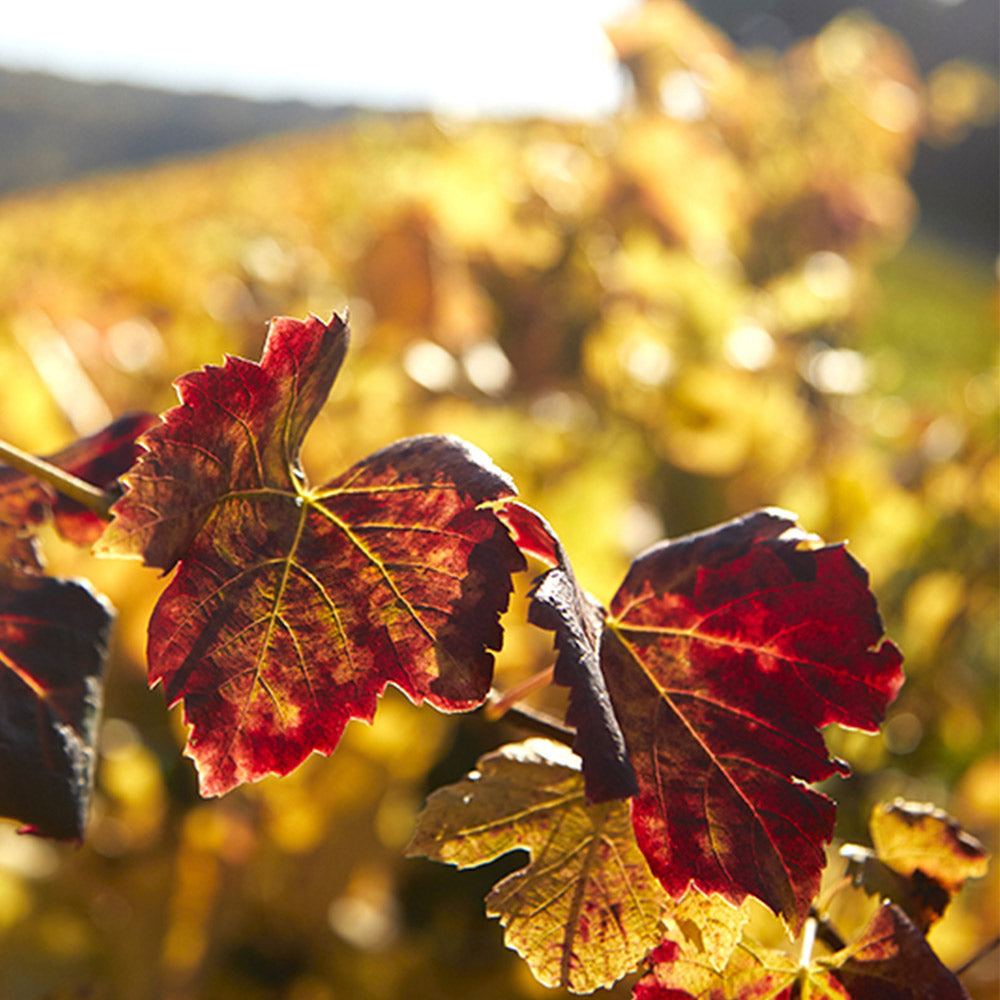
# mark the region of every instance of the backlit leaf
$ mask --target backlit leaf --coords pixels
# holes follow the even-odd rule
[[[681,901],[675,903],[670,910],[670,920],[684,938],[690,942],[693,948],[704,953],[705,958],[718,972],[726,967],[733,952],[740,942],[743,930],[750,918],[746,904],[736,907],[718,894],[706,895],[691,885]]]
[[[653,870],[671,896],[681,897],[691,880],[706,893],[717,892],[736,903],[751,893],[799,927],[817,890],[834,819],[834,804],[806,784],[849,770],[844,762],[831,760],[818,728],[833,723],[873,732],[902,682],[899,651],[882,637],[882,625],[863,569],[839,546],[808,547],[809,539],[788,513],[766,509],[699,534],[657,545],[635,560],[612,603],[602,645],[602,666],[641,790],[632,805],[637,838]]]
[[[879,858],[898,872],[908,876],[918,869],[939,883],[951,893],[957,892],[968,878],[982,877],[987,871],[988,856],[981,843],[963,830],[955,819],[934,805],[896,800],[891,803],[878,804],[873,810],[870,822],[872,841]]]
[[[651,953],[649,972],[636,983],[633,1000],[790,1000],[807,997],[811,1000],[966,1000],[968,995],[955,976],[941,963],[923,936],[897,907],[887,905],[878,910],[857,942],[831,956],[814,958],[804,966],[791,956],[743,938],[722,971],[711,966],[696,942],[669,937]]]
[[[649,956],[650,970],[637,983],[633,992],[634,1000],[753,1000],[791,1000],[793,986],[798,976],[797,963],[792,957],[782,952],[763,948],[748,940],[741,941],[722,970],[715,969],[695,943],[667,938]],[[846,1000],[847,994],[834,984],[834,992],[822,990],[807,993],[811,1000]]]
[[[893,803],[878,804],[873,809],[870,825],[874,851],[852,844],[843,845],[840,853],[849,859],[854,881],[872,895],[877,894],[896,903],[924,934],[941,917],[951,898],[968,879],[985,876],[989,857],[980,842],[965,832],[954,818],[932,805],[896,799]]]
[[[106,552],[141,556],[150,565],[178,568],[151,617],[148,647],[150,682],[162,682],[170,705],[182,700],[190,730],[187,752],[197,763],[202,794],[221,794],[241,782],[292,770],[312,751],[332,753],[349,718],[372,720],[377,698],[389,683],[443,711],[464,711],[481,704],[491,684],[492,654],[501,644],[500,614],[508,603],[512,572],[524,567],[522,558],[492,511],[481,504],[513,496],[514,486],[478,449],[453,437],[431,436],[403,440],[374,453],[322,487],[310,487],[297,460],[301,441],[331,388],[347,348],[347,328],[336,316],[331,322],[274,320],[260,364],[230,356],[224,364],[184,376],[176,382],[181,403],[141,440],[147,451],[126,479],[128,488],[100,545]]]
[[[968,993],[953,973],[943,965],[923,935],[900,908],[892,904],[885,904],[877,910],[857,943],[825,960],[834,978],[844,986],[851,1000],[967,1000]]]
[[[114,518],[97,550],[110,554],[140,556],[145,564],[167,570],[175,565],[219,502],[246,491],[248,500],[282,491],[293,494],[304,485],[298,455],[304,435],[325,401],[346,354],[349,337],[346,325],[336,316],[327,326],[314,317],[305,322],[284,318],[273,320],[260,363],[228,355],[223,367],[208,366],[174,381],[181,404],[162,416],[162,422],[140,440],[146,451],[126,478],[127,494],[114,506]]]
[[[536,580],[530,593],[529,619],[532,623],[555,632],[555,641],[559,654],[554,670],[554,681],[571,689],[565,722],[577,730],[573,748],[583,758],[583,770],[588,801],[595,802],[631,797],[639,790],[599,664],[599,650],[606,612],[599,602],[580,587],[561,541],[538,513],[520,503],[508,502],[498,511],[498,515],[510,529],[515,542],[523,552],[550,563],[553,567]]]
[[[0,813],[22,821],[27,831],[62,839],[82,838],[93,780],[95,757],[94,744],[102,697],[102,680],[112,613],[107,603],[83,583],[0,569]]]
[[[606,987],[630,971],[660,938],[659,921],[666,897],[637,848],[626,802],[587,803],[578,758],[565,747],[540,739],[532,739],[483,756],[476,772],[431,794],[407,852],[466,868],[482,865],[516,849],[526,849],[531,856],[527,866],[500,881],[487,897],[487,914],[498,917],[505,928],[505,943],[522,954],[541,983],[583,993]]]

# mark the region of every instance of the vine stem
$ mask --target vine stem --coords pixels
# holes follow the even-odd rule
[[[1000,946],[1000,935],[998,935],[980,949],[969,959],[958,968],[953,971],[956,976],[960,976],[980,960]]]
[[[818,926],[816,918],[809,916],[806,921],[803,932],[799,962],[799,968],[804,969],[808,968],[812,960],[812,954],[816,939]]]
[[[510,711],[516,703],[524,699],[527,695],[552,683],[554,672],[554,666],[550,666],[528,678],[503,694],[492,693],[483,710],[485,718],[490,721],[497,721]]]
[[[572,748],[576,735],[576,730],[564,725],[556,718],[536,708],[529,708],[525,705],[515,705],[511,696],[518,691],[523,691],[526,684],[522,684],[503,695],[499,695],[495,692],[490,692],[490,699],[482,708],[483,715],[490,722],[497,722],[502,718],[514,725]],[[530,679],[538,688],[543,685],[537,678],[552,671],[543,671]],[[499,702],[505,707],[500,713],[495,709]]]
[[[45,482],[65,496],[79,503],[104,520],[111,520],[110,508],[117,498],[108,492],[87,482],[44,460],[22,450],[0,439],[0,459],[18,470]]]
[[[846,942],[836,928],[827,917],[821,914],[815,907],[810,907],[810,916],[816,920],[817,927],[816,938],[832,951],[836,952],[846,947]]]

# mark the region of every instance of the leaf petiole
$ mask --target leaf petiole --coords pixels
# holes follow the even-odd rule
[[[851,874],[847,874],[831,884],[819,898],[814,905],[816,910],[822,913],[827,911],[832,901],[840,892],[854,884],[854,878]]]
[[[834,953],[846,947],[846,942],[828,917],[822,915],[815,906],[810,908],[809,915],[816,920],[817,924],[816,938]]]
[[[514,705],[535,691],[551,684],[554,676],[554,666],[550,666],[528,678],[503,694],[495,695],[492,691],[490,699],[484,707],[484,717],[490,721],[496,721],[503,717]]]
[[[954,971],[954,976],[960,976],[978,962],[1000,946],[1000,935],[997,935],[989,942],[981,948],[970,958]]]
[[[807,969],[812,961],[812,954],[816,939],[817,933],[817,919],[811,916],[806,920],[803,932],[799,961],[799,966],[800,970]]]
[[[13,467],[46,483],[65,496],[79,503],[104,520],[110,520],[110,509],[117,498],[113,495],[44,460],[22,450],[0,439],[0,459]]]
[[[564,744],[572,748],[576,738],[576,731],[562,724],[558,720],[539,710],[517,705],[510,707],[503,715],[504,720],[525,730]],[[493,717],[487,714],[486,718],[490,721],[497,721],[498,717]],[[484,709],[490,708],[488,702]]]

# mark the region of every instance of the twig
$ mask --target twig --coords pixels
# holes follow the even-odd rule
[[[528,678],[519,684],[502,694],[495,691],[490,691],[490,697],[483,709],[485,718],[490,721],[497,721],[513,709],[516,703],[522,700],[528,695],[552,683],[554,671],[554,666],[550,666]]]
[[[48,484],[65,496],[76,501],[104,520],[110,520],[110,508],[117,498],[111,494],[42,459],[25,452],[6,442],[0,440],[0,459],[15,468]]]
[[[539,735],[544,736],[571,747],[576,735],[574,730],[564,725],[548,714],[535,709],[531,709],[521,705],[508,708],[503,717],[505,721]]]
[[[836,952],[846,947],[846,943],[838,931],[827,917],[820,914],[815,907],[810,907],[809,916],[816,921],[816,937],[827,947],[832,951]]]
[[[1000,934],[999,934],[985,945],[961,966],[953,971],[955,976],[960,976],[979,961],[1000,945]]]
[[[817,934],[818,922],[815,917],[810,916],[807,920],[803,930],[799,960],[799,969],[807,969],[812,961],[812,953]]]

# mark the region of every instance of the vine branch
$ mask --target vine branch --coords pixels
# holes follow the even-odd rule
[[[498,721],[501,717],[513,725],[532,733],[545,737],[572,747],[576,734],[575,730],[562,724],[558,720],[544,712],[521,705],[507,707],[503,713],[497,714],[491,711],[491,703],[487,702],[482,711],[488,721]]]
[[[104,520],[111,520],[110,508],[118,497],[46,461],[20,449],[0,439],[0,459],[15,468],[46,483],[65,496],[79,503]]]
[[[1000,935],[997,935],[989,942],[981,948],[970,958],[958,968],[953,971],[956,976],[960,976],[992,951],[996,949],[1000,946]]]

